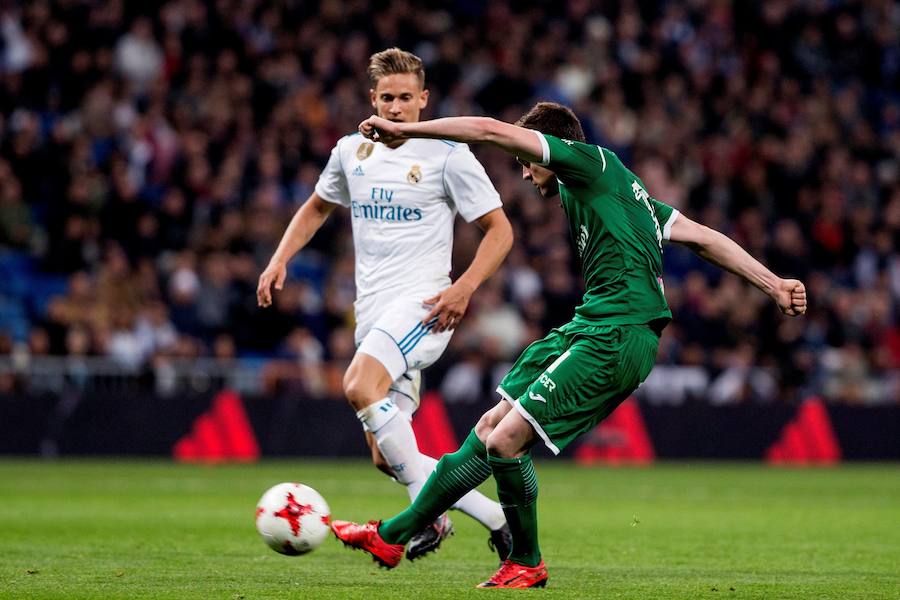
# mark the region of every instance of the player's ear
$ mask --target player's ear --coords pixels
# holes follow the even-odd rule
[[[376,93],[375,89],[370,89],[370,99],[372,107],[375,108],[377,107],[376,98]]]
[[[429,97],[429,89],[423,89],[420,95],[419,104],[419,109],[423,109],[427,106]]]

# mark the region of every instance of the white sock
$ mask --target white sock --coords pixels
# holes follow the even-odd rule
[[[455,503],[452,508],[459,510],[473,518],[492,531],[499,529],[507,522],[500,504],[490,499],[476,490],[471,490]],[[438,461],[428,455],[421,454],[421,461],[426,477],[434,471]]]
[[[373,434],[381,454],[394,472],[398,482],[406,486],[411,501],[415,499],[430,473],[423,468],[422,457],[419,451],[414,433],[408,419],[390,398],[386,398],[357,412],[357,416],[365,428]]]

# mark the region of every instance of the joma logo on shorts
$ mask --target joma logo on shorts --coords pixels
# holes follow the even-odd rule
[[[555,390],[556,385],[554,381],[545,373],[540,375],[539,381],[547,390],[551,392]]]
[[[534,392],[529,391],[529,397],[530,399],[535,401],[539,401],[546,404],[547,400],[545,399],[543,395],[534,393]]]

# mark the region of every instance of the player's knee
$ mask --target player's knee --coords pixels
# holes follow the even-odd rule
[[[373,393],[369,386],[365,385],[361,378],[348,371],[345,375],[343,381],[344,394],[348,401],[355,410],[360,410],[373,403],[378,400]]]
[[[495,425],[490,417],[488,413],[485,413],[479,420],[474,428],[476,435],[481,442],[486,444],[488,438],[493,430]]]
[[[487,437],[485,443],[487,451],[490,455],[502,458],[512,458],[518,456],[520,452],[519,444],[506,432],[494,428]]]

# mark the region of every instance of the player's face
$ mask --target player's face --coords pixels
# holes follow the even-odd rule
[[[396,122],[418,122],[421,111],[426,107],[429,95],[428,90],[423,89],[417,76],[413,73],[402,73],[385,76],[379,79],[374,90],[370,91],[372,105],[376,112],[377,116]]]
[[[529,181],[537,188],[542,197],[547,198],[555,197],[559,193],[558,184],[555,174],[548,169],[539,165],[518,158],[517,161],[522,167],[522,176],[524,180]]]

